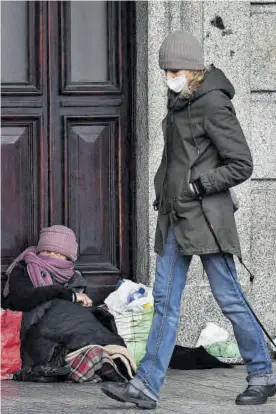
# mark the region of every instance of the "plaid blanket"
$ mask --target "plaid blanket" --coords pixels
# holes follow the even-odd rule
[[[94,382],[107,381],[123,382],[127,380],[120,372],[116,364],[105,350],[99,346],[91,345],[67,355],[66,360],[71,369],[71,372],[68,379],[79,383],[90,381]]]

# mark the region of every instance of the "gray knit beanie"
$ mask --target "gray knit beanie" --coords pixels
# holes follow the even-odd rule
[[[159,65],[162,70],[204,70],[204,54],[203,49],[198,39],[191,34],[185,31],[175,31],[167,36],[163,42],[160,48],[159,53]]]

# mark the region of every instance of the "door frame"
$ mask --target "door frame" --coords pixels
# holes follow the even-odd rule
[[[137,169],[137,152],[136,121],[136,115],[137,109],[136,104],[137,102],[136,95],[137,87],[136,89],[137,73],[137,49],[136,26],[136,1],[128,1],[129,12],[128,13],[129,17],[128,22],[128,34],[129,32],[128,42],[130,61],[128,78],[130,82],[129,88],[131,97],[129,107],[130,131],[130,137],[129,160],[131,164],[130,172],[130,195],[131,193],[130,210],[131,220],[130,227],[131,233],[130,238],[132,247],[130,250],[130,267],[132,270],[133,280],[137,281],[137,246],[138,242],[137,237],[137,183],[136,179]]]

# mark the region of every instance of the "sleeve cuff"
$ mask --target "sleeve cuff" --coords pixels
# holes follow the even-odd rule
[[[199,178],[195,180],[192,184],[195,194],[198,196],[204,195],[205,193],[206,192],[204,187],[202,183],[200,178]]]

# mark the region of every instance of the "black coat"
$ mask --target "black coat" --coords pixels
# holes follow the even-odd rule
[[[37,307],[36,309],[30,312],[24,312],[23,317],[21,331],[21,353],[23,366],[43,365],[52,364],[57,365],[62,362],[65,354],[91,344],[99,345],[103,346],[113,344],[125,346],[123,339],[117,334],[113,333],[100,323],[93,314],[91,309],[82,306],[78,304],[60,299],[55,299]]]
[[[23,311],[21,331],[21,355],[23,368],[38,365],[52,365],[57,366],[63,364],[66,353],[91,344],[99,345],[103,346],[113,344],[125,346],[123,339],[117,334],[112,332],[98,321],[91,308],[86,308],[77,303],[72,302],[73,291],[80,289],[85,289],[85,282],[80,274],[75,274],[67,287],[62,286],[57,284],[44,287],[34,288],[28,274],[25,262],[20,262],[13,271],[10,277],[10,292],[7,299],[10,309],[19,311]]]
[[[234,96],[234,89],[231,83],[219,69],[213,67],[207,74],[202,87],[194,94],[190,100],[185,100],[173,93],[169,95],[168,113],[163,122],[163,127],[165,144],[161,164],[155,177],[155,185],[156,197],[155,205],[159,211],[155,241],[155,250],[158,254],[162,254],[165,244],[168,228],[172,223],[181,253],[185,255],[196,255],[218,253],[219,249],[205,220],[202,210],[202,206],[209,220],[212,224],[218,240],[224,252],[241,256],[239,241],[235,223],[233,205],[229,190],[249,178],[253,170],[251,154],[242,130],[236,116],[231,100]],[[202,191],[202,205],[190,187],[192,182],[198,182]]]

